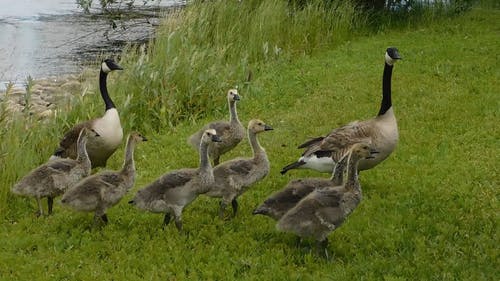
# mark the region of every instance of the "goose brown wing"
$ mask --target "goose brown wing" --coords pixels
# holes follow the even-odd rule
[[[217,135],[222,136],[224,135],[224,133],[229,131],[230,129],[230,125],[228,122],[222,121],[217,121],[209,124],[207,130],[208,128],[213,129],[215,129],[217,134]]]
[[[225,171],[225,174],[236,174],[244,176],[249,174],[251,171],[253,167],[252,163],[248,160],[244,159],[236,159],[238,160],[233,160],[229,162],[224,163],[215,168],[214,173],[216,175],[223,170]]]
[[[314,191],[314,199],[317,205],[317,208],[314,214],[318,218],[321,223],[332,230],[339,226],[344,220],[344,215],[342,210],[340,206],[343,196],[343,192],[337,187],[330,188],[323,189]]]
[[[317,142],[312,145],[304,152],[304,156],[321,153],[325,153],[329,152],[334,161],[337,162],[345,156],[351,146],[356,143],[363,142],[370,142],[372,131],[372,127],[369,121],[365,121],[361,122],[355,121],[332,131],[331,133],[322,139],[319,143]]]
[[[59,148],[56,149],[54,155],[64,158],[69,158],[76,159],[77,156],[76,145],[80,131],[85,127],[90,128],[92,120],[83,122],[76,125],[66,132],[61,140],[59,144]]]
[[[75,167],[76,162],[74,160],[66,159],[59,159],[57,160],[48,162],[46,165],[48,170],[56,173],[63,172],[68,172],[74,167]]]
[[[157,180],[157,181],[152,184],[159,186],[163,189],[167,189],[174,188],[181,186],[183,186],[188,182],[193,179],[197,172],[196,169],[185,169],[187,170],[182,170],[174,171],[164,175]]]

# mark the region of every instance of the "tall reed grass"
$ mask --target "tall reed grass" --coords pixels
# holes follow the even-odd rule
[[[207,114],[225,110],[220,105],[224,103],[226,89],[236,86],[244,87],[258,71],[260,64],[278,60],[289,59],[298,54],[307,54],[323,46],[342,42],[351,36],[355,22],[359,24],[360,16],[349,1],[337,1],[333,4],[326,5],[320,0],[311,1],[305,7],[298,9],[281,0],[225,1],[196,1],[185,8],[174,12],[168,15],[160,28],[156,38],[149,48],[142,47],[127,51],[121,61],[130,69],[123,74],[126,76],[118,86],[118,91],[127,93],[129,101],[127,111],[141,114],[130,114],[127,119],[136,127],[158,129],[167,126],[173,126],[182,120],[196,119]]]

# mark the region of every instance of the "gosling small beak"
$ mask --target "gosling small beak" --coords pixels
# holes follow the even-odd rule
[[[134,200],[130,200],[129,202],[128,200],[128,204],[134,204],[135,203]]]
[[[148,139],[146,137],[142,136],[142,141],[148,141]]]
[[[213,135],[211,139],[213,142],[222,142],[222,139],[218,136],[217,135]]]
[[[373,149],[371,149],[370,152],[370,156],[366,157],[366,159],[374,159],[375,157],[374,155],[378,154],[380,152]]]
[[[237,94],[236,93],[233,97],[233,99],[236,101],[238,101],[242,98]]]
[[[264,129],[265,131],[274,130],[272,127],[266,124],[264,127]]]

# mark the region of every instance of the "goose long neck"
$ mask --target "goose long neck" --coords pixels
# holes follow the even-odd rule
[[[236,101],[230,101],[229,104],[230,118],[230,122],[233,123],[238,123],[240,122],[238,118],[236,107]]]
[[[134,176],[135,174],[134,152],[136,142],[130,138],[127,141],[126,149],[125,154],[125,160],[122,169],[121,173],[122,173],[128,176]]]
[[[383,95],[380,109],[378,115],[378,116],[383,115],[392,107],[391,89],[391,85],[392,75],[393,65],[391,65],[387,63],[385,63],[383,77],[382,85],[383,91]]]
[[[348,172],[348,176],[345,187],[349,190],[360,191],[360,188],[358,176],[358,168],[359,158],[352,155],[351,155],[349,159],[348,168],[347,166]]]
[[[331,180],[335,186],[344,184],[343,183],[344,175],[344,171],[345,171],[349,156],[345,156],[336,164]]]
[[[202,183],[207,184],[214,182],[214,176],[212,167],[209,159],[208,152],[208,143],[201,142],[200,147],[200,175],[202,182]]]
[[[80,140],[79,140],[77,144],[77,161],[84,164],[86,166],[88,165],[90,168],[91,162],[89,158],[88,153],[86,149],[87,140],[88,139],[84,138]]]
[[[265,158],[266,156],[265,151],[261,146],[258,140],[257,135],[257,134],[249,130],[248,133],[248,137],[252,148],[253,154],[255,159],[260,158]]]
[[[99,81],[101,96],[105,104],[105,109],[106,111],[110,109],[115,108],[115,106],[112,100],[109,95],[107,88],[107,76],[108,74],[101,69],[100,74]]]

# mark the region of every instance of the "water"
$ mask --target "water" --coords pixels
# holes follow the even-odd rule
[[[115,30],[111,29],[108,21],[104,18],[84,14],[77,6],[75,0],[0,0],[0,90],[5,89],[6,84],[10,82],[20,85],[30,76],[35,79],[57,76],[79,72],[85,62],[93,62],[104,53],[116,56],[125,42],[147,40],[154,31],[154,27],[151,23],[155,17],[160,15],[159,11],[154,12],[150,9],[146,12],[150,15],[143,17],[121,22]],[[182,5],[186,1],[160,1],[154,3],[155,7],[166,7]],[[94,5],[98,5],[98,1],[94,1]],[[135,1],[142,4],[142,1]]]

